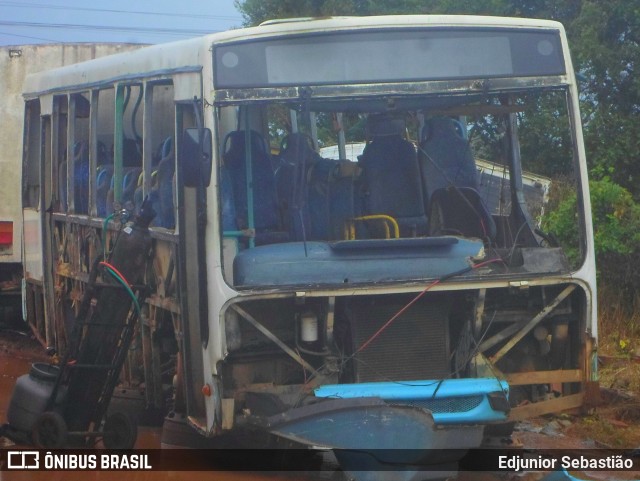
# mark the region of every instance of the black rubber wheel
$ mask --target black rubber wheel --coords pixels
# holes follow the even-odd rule
[[[32,439],[33,443],[36,447],[49,449],[62,448],[67,444],[68,430],[66,423],[60,414],[51,411],[40,414],[36,420],[32,429]]]
[[[103,430],[103,444],[108,449],[132,449],[137,439],[137,425],[133,419],[127,414],[123,412],[115,412],[106,418]]]

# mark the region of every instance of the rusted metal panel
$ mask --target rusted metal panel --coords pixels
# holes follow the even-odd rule
[[[533,318],[528,322],[516,324],[510,326],[481,344],[480,351],[484,352],[500,342],[509,339],[509,342],[504,346],[491,358],[492,362],[496,362],[500,359],[521,339],[542,320],[546,317],[565,299],[575,290],[576,285],[570,285],[563,290],[557,297]]]
[[[213,93],[215,102],[221,104],[260,100],[267,100],[298,99],[305,95],[309,95],[313,98],[336,98],[352,96],[356,95],[362,97],[386,95],[422,95],[432,93],[466,93],[495,91],[504,92],[526,88],[539,87],[555,87],[568,85],[568,78],[564,76],[556,76],[540,78],[518,78],[485,80],[480,83],[475,80],[413,82],[361,85],[318,86],[308,87],[283,87],[217,90]]]

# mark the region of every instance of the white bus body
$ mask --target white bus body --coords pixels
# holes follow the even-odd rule
[[[595,377],[594,350],[596,339],[595,271],[587,177],[575,78],[562,25],[550,21],[466,16],[386,16],[282,22],[151,47],[31,75],[25,83],[26,131],[25,165],[36,173],[24,183],[25,217],[40,219],[44,245],[26,245],[25,260],[42,265],[44,290],[41,300],[46,322],[31,319],[48,343],[62,349],[90,264],[117,232],[117,222],[102,233],[105,217],[125,206],[135,210],[144,196],[151,196],[158,212],[152,232],[155,247],[147,276],[150,290],[138,346],[123,382],[134,387],[144,378],[147,405],[173,411],[166,423],[182,421],[209,438],[238,430],[267,431],[275,437],[318,446],[355,448],[351,441],[367,429],[359,423],[362,403],[392,422],[388,429],[398,429],[409,414],[396,403],[423,406],[446,429],[487,425],[587,405]],[[523,194],[524,169],[548,186],[567,178],[579,194],[575,243],[558,247],[544,230],[551,207],[535,211]],[[497,208],[488,211],[478,193],[477,171],[494,167],[503,173]],[[317,145],[367,143],[358,163],[318,155]],[[327,437],[304,434],[304,424],[318,426],[338,411],[351,413],[350,433],[319,429]],[[542,138],[555,163],[539,157],[532,144]],[[545,121],[559,136],[538,134]],[[28,275],[27,282],[36,286],[39,275]],[[479,431],[464,437],[473,445]],[[438,396],[449,408],[431,403]]]

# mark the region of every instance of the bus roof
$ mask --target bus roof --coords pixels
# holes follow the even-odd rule
[[[236,41],[256,39],[274,36],[291,35],[317,32],[361,29],[407,27],[449,26],[470,27],[496,27],[557,29],[564,35],[564,29],[561,23],[547,20],[500,17],[457,15],[389,15],[362,17],[336,17],[313,19],[287,19],[267,22],[261,26],[230,30],[190,39],[145,47],[138,50],[114,55],[30,75],[25,80],[23,91],[26,97],[63,90],[87,89],[111,82],[132,80],[136,78],[180,72],[199,71],[209,66],[210,62],[206,57],[212,45]]]

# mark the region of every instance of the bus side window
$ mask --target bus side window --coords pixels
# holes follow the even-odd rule
[[[98,106],[96,136],[96,141],[98,145],[98,153],[96,175],[96,199],[97,215],[101,217],[106,217],[113,212],[113,207],[112,202],[109,202],[109,193],[112,187],[113,167],[113,146],[114,130],[115,108],[115,93],[113,88],[98,90]]]
[[[52,152],[53,158],[53,184],[54,186],[53,195],[57,202],[55,210],[61,212],[67,212],[68,208],[68,186],[73,183],[73,178],[68,182],[69,173],[68,171],[67,152],[68,130],[68,97],[65,95],[54,96]]]
[[[42,131],[40,113],[40,104],[39,99],[27,101],[25,108],[25,126],[24,149],[23,199],[23,207],[38,208],[40,199],[40,171],[41,139]]]
[[[175,149],[174,134],[176,123],[176,113],[174,99],[174,88],[172,83],[162,83],[146,86],[147,91],[145,105],[150,122],[144,130],[150,129],[150,138],[146,139],[144,145],[152,152],[145,151],[143,172],[138,178],[138,184],[135,190],[134,200],[138,209],[147,194],[157,215],[152,223],[153,226],[174,229],[176,224],[175,197],[176,193],[175,182]]]
[[[72,113],[72,122],[68,136],[73,138],[71,153],[70,157],[73,161],[74,194],[73,211],[79,214],[88,214],[89,204],[89,135],[90,93],[80,93],[71,95],[70,100],[70,113]]]
[[[143,166],[143,140],[142,136],[145,105],[143,101],[143,85],[134,84],[123,86],[124,96],[123,103],[121,132],[115,132],[121,135],[122,149],[122,173],[114,180],[113,193],[113,202],[129,210],[134,209],[134,194]]]
[[[252,187],[253,206],[249,204],[249,193],[247,183],[247,165],[246,160],[247,148],[246,130],[237,130],[229,133],[225,139],[223,156],[224,164],[230,174],[237,218],[238,227],[242,229],[255,228],[255,245],[261,245],[288,241],[288,232],[283,232],[281,229],[276,197],[276,186],[271,157],[264,139],[258,132],[251,130],[249,135],[251,150]],[[254,216],[254,226],[249,225],[250,211]]]

